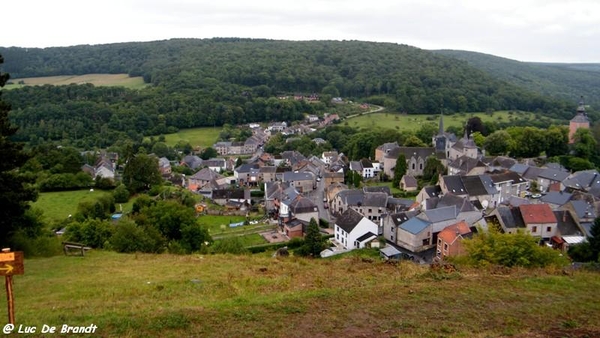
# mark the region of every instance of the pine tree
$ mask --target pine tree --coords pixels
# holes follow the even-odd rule
[[[320,257],[320,252],[324,249],[325,243],[316,220],[312,217],[308,226],[305,237],[305,243],[302,252],[313,257]]]
[[[19,174],[18,169],[29,159],[28,155],[23,152],[23,145],[11,141],[10,137],[16,133],[17,128],[11,125],[8,116],[10,110],[10,106],[2,100],[0,95],[0,206],[0,244],[4,245],[8,243],[10,236],[17,230],[21,229],[28,230],[32,235],[32,227],[35,222],[26,213],[29,207],[29,203],[37,198],[37,193],[34,188],[29,185],[30,182],[23,176]],[[0,72],[0,89],[4,86],[6,82],[9,78],[8,74]],[[0,54],[0,65],[4,62],[3,58]]]
[[[400,181],[407,171],[407,167],[406,158],[404,154],[400,154],[396,162],[396,165],[394,169],[393,186],[397,188],[399,187],[399,185]]]

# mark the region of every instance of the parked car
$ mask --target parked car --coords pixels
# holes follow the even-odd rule
[[[536,199],[538,199],[542,197],[542,194],[538,193],[534,194],[533,195],[532,193],[531,198]]]

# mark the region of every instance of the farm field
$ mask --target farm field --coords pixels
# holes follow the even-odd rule
[[[93,250],[84,257],[60,256],[25,260],[25,275],[14,277],[16,324],[43,326],[48,325],[98,326],[93,336],[108,337],[386,337],[504,337],[530,338],[553,337],[600,337],[600,305],[597,300],[600,279],[597,273],[577,271],[570,275],[549,271],[520,269],[505,271],[500,275],[484,270],[465,269],[449,274],[432,273],[426,267],[403,261],[398,265],[385,264],[377,258],[377,252],[363,252],[363,256],[354,254],[335,259],[272,258],[268,255],[182,255],[122,254]],[[6,306],[0,307],[0,316],[6,319]]]
[[[94,198],[100,195],[110,194],[111,192],[99,190],[95,190],[91,193],[90,190],[78,190],[74,191],[46,192],[40,193],[36,202],[32,203],[32,207],[37,208],[43,211],[45,217],[49,220],[65,220],[69,215],[73,215],[77,210],[78,203],[84,200]],[[133,204],[134,198],[131,198],[129,202],[122,204],[123,212],[127,212],[131,210]],[[116,203],[116,210],[120,211],[120,205]]]
[[[341,123],[348,123],[349,126],[357,128],[396,128],[401,131],[416,130],[420,128],[423,124],[439,125],[439,114],[429,115],[409,115],[394,113],[374,113],[354,117],[346,120]],[[444,127],[446,128],[451,126],[455,127],[462,128],[469,118],[476,116],[480,117],[483,122],[488,122],[495,121],[499,122],[503,121],[507,122],[512,118],[519,118],[528,120],[532,120],[536,118],[533,113],[523,112],[516,112],[511,115],[508,111],[496,111],[491,116],[483,112],[477,113],[464,113],[444,116]]]
[[[121,86],[133,89],[138,89],[143,88],[148,85],[145,84],[142,77],[129,77],[128,74],[87,74],[85,75],[76,75],[54,76],[45,77],[19,78],[9,79],[12,84],[8,84],[3,88],[8,90],[22,87],[27,85],[31,86],[40,85],[57,85],[82,84],[89,83],[98,86]],[[25,84],[19,84],[22,80]]]
[[[165,137],[166,145],[173,146],[180,141],[188,142],[194,147],[199,147],[203,148],[212,146],[217,140],[220,132],[223,129],[219,128],[205,127],[197,128],[183,129],[173,134],[166,134]]]

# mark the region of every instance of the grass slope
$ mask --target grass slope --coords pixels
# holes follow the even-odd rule
[[[96,86],[121,86],[133,89],[138,89],[146,86],[142,77],[129,77],[128,74],[88,74],[84,75],[76,75],[54,76],[42,77],[20,78],[10,79],[11,84],[6,85],[6,90],[23,87],[25,85],[58,85],[81,84],[90,83]],[[24,85],[18,83],[23,81]]]
[[[337,260],[310,260],[292,257],[278,260],[267,256],[130,255],[93,251],[84,257],[58,257],[25,260],[25,275],[14,277],[16,317],[17,324],[58,326],[64,324],[87,326],[93,323],[98,326],[97,336],[108,337],[348,337],[552,337],[584,332],[590,337],[600,335],[600,304],[597,300],[600,279],[597,274],[575,272],[572,276],[550,275],[540,271],[519,271],[499,276],[479,271],[466,271],[444,278],[428,273],[426,268],[406,263],[395,266],[351,255]],[[0,316],[6,317],[6,307],[1,307]]]
[[[71,213],[71,215],[76,213],[78,204],[83,200],[96,198],[100,195],[110,194],[111,192],[99,190],[95,190],[91,192],[88,190],[79,190],[75,191],[45,192],[39,194],[38,200],[32,204],[33,207],[40,209],[44,212],[44,216],[51,220],[65,220]],[[130,211],[134,200],[134,197],[127,203],[123,203],[122,205],[124,213]],[[116,204],[116,211],[120,210],[119,204]]]
[[[359,128],[396,128],[401,131],[417,130],[424,124],[439,125],[439,114],[425,115],[410,115],[395,113],[374,113],[372,114],[366,114],[347,119],[344,123],[348,123],[349,126]],[[518,112],[511,114],[507,111],[499,111],[494,113],[491,116],[485,113],[464,113],[444,116],[444,127],[446,128],[451,126],[463,128],[468,119],[475,116],[480,117],[483,122],[491,121],[502,122],[507,122],[512,119],[519,119],[532,120],[537,118],[534,114],[526,112]],[[556,121],[557,125],[565,122]]]
[[[167,145],[172,146],[176,144],[180,141],[188,142],[194,147],[199,147],[203,148],[211,146],[217,141],[221,128],[204,127],[202,128],[197,128],[183,129],[173,134],[169,134],[165,135],[165,140]]]

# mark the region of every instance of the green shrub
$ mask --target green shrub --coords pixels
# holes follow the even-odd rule
[[[249,252],[244,246],[241,240],[237,237],[230,237],[215,241],[210,250],[211,253],[220,254],[230,253],[231,254],[244,254]]]
[[[126,219],[122,219],[117,224],[113,235],[110,241],[112,249],[118,252],[127,253],[137,252],[152,253],[159,253],[163,251],[165,246],[166,241],[155,227],[145,227],[139,226],[134,222]]]
[[[60,238],[51,233],[45,233],[35,237],[31,237],[23,231],[17,231],[11,238],[9,242],[13,251],[23,251],[26,257],[48,257],[62,254],[62,246]]]
[[[64,236],[67,241],[79,242],[94,248],[104,248],[110,241],[113,231],[113,224],[109,221],[94,219],[88,219],[81,223],[76,222],[69,225],[66,230]]]
[[[116,203],[127,203],[130,195],[128,190],[125,185],[121,184],[120,184],[114,189],[113,194],[115,204]]]

